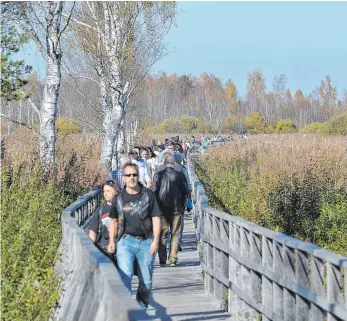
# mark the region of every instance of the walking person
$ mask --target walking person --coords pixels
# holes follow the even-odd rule
[[[179,167],[179,171],[183,173],[188,186],[189,193],[188,194],[184,208],[183,214],[181,216],[181,227],[179,235],[179,240],[178,251],[182,251],[183,236],[184,224],[184,213],[186,208],[188,212],[189,211],[190,211],[192,206],[191,201],[191,195],[192,189],[191,185],[188,171],[184,165],[182,165],[182,158],[181,154],[177,153],[174,153],[173,157],[174,156],[176,163]]]
[[[161,211],[154,193],[139,183],[139,170],[136,164],[131,163],[124,166],[123,174],[125,181],[125,187],[119,194],[117,198],[113,200],[110,215],[111,219],[110,238],[109,240],[108,251],[114,253],[116,249],[116,245],[114,239],[116,232],[114,227],[118,224],[117,260],[120,275],[129,294],[131,294],[131,283],[134,272],[134,265],[135,259],[137,259],[139,268],[138,272],[139,282],[136,298],[143,309],[147,309],[150,299],[155,254],[158,250],[160,234],[160,219]]]
[[[162,212],[161,221],[161,231],[159,247],[159,262],[161,266],[165,266],[167,259],[167,249],[166,247],[169,229],[169,227],[171,232],[170,249],[170,253],[169,258],[171,266],[176,266],[178,260],[177,253],[178,251],[179,235],[181,224],[181,217],[184,211],[184,205],[189,191],[187,183],[184,175],[174,169],[175,163],[175,158],[170,154],[165,160],[166,169],[156,172],[153,182],[153,189],[158,197],[159,204]]]
[[[130,160],[129,156],[124,156],[119,159],[119,166],[117,169],[110,172],[107,178],[109,180],[113,180],[117,182],[119,187],[122,189],[124,188],[124,183],[123,170],[125,165],[129,163],[131,163],[131,158]]]
[[[153,178],[154,176],[154,175],[158,166],[159,166],[159,161],[156,155],[153,151],[151,147],[147,147],[148,156],[147,160],[147,164],[148,164],[151,170],[151,174]]]
[[[109,237],[110,235],[109,231],[112,220],[110,216],[112,201],[117,195],[119,193],[120,189],[116,182],[112,180],[109,180],[104,183],[103,188],[103,196],[107,204],[100,205],[95,211],[88,224],[88,234],[90,238],[97,246],[100,249],[111,258],[113,262],[116,262],[114,255],[114,253],[109,253],[108,250]],[[117,223],[112,227],[117,230]]]
[[[131,160],[131,163],[137,165],[139,173],[139,182],[144,186],[145,186],[150,189],[152,186],[152,178],[150,174],[150,170],[148,168],[147,164],[143,161],[139,161],[139,154],[136,149],[134,149],[129,152],[129,156]]]

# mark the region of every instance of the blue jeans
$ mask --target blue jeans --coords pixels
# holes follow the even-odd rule
[[[134,272],[134,262],[136,257],[138,264],[138,270],[139,286],[137,292],[136,298],[143,308],[147,308],[149,303],[152,286],[152,278],[154,266],[154,261],[155,255],[151,255],[150,251],[150,247],[153,241],[152,237],[145,240],[136,239],[136,238],[129,235],[126,235],[120,239],[117,244],[117,257],[118,267],[120,275],[128,293],[131,294],[131,283]]]

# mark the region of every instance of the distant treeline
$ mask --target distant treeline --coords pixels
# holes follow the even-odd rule
[[[245,95],[240,95],[239,90],[232,80],[224,80],[212,74],[204,73],[197,77],[192,77],[188,75],[179,76],[175,74],[169,75],[164,73],[156,77],[149,76],[139,89],[131,102],[132,107],[128,113],[129,119],[146,119],[145,125],[158,126],[153,129],[160,132],[166,127],[170,127],[169,132],[181,131],[180,127],[185,128],[186,120],[181,120],[181,116],[190,116],[205,120],[205,125],[202,125],[200,120],[196,120],[205,131],[238,132],[251,129],[257,132],[276,131],[281,132],[283,124],[292,131],[299,131],[309,124],[314,122],[323,123],[347,110],[347,92],[339,93],[328,75],[319,85],[313,87],[312,92],[305,96],[300,88],[293,92],[287,87],[287,81],[285,75],[281,75],[274,77],[271,88],[267,88],[265,78],[261,70],[256,70],[247,74],[247,89]],[[253,128],[253,122],[259,123],[261,128]]]
[[[347,135],[347,111],[341,114],[333,117],[325,122],[317,122],[311,123],[299,130],[297,126],[292,120],[288,119],[279,120],[275,122],[266,122],[265,117],[258,112],[253,112],[247,117],[238,118],[234,116],[227,117],[218,131],[212,122],[205,121],[202,117],[182,116],[178,119],[171,118],[164,120],[156,126],[152,126],[150,120],[144,120],[141,124],[142,133],[151,134],[163,134],[167,133],[190,134],[214,134],[221,133],[225,134],[244,133],[256,134],[287,133],[313,133],[321,135]]]
[[[232,80],[224,80],[212,74],[204,73],[198,77],[194,77],[187,75],[179,76],[175,74],[169,75],[163,73],[157,76],[149,76],[137,87],[128,103],[124,123],[128,144],[132,144],[140,129],[148,128],[148,132],[159,133],[178,133],[189,132],[212,133],[219,132],[223,133],[246,132],[260,133],[275,132],[315,132],[326,134],[342,132],[336,128],[336,117],[347,111],[347,92],[339,93],[328,76],[306,96],[299,88],[294,92],[287,88],[287,81],[284,75],[274,77],[271,90],[267,88],[264,76],[261,70],[256,70],[247,74],[247,92],[242,96]],[[102,121],[102,108],[100,102],[100,90],[89,81],[83,79],[73,80],[63,75],[61,93],[59,100],[58,116],[71,118],[80,125],[80,129],[84,132],[94,131],[101,136],[103,132]],[[12,102],[5,112],[31,125],[38,122],[38,117],[27,102]],[[32,77],[29,82],[38,89],[32,96],[32,100],[38,104],[40,100],[38,93],[42,91],[43,85],[37,78]],[[346,122],[342,116],[338,121]]]

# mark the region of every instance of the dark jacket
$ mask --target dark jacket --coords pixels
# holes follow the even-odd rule
[[[166,208],[170,208],[175,212],[183,212],[186,199],[189,192],[188,186],[185,177],[182,173],[177,171],[171,167],[168,167],[158,172],[154,175],[153,184],[153,190],[158,198],[159,204],[164,213]]]

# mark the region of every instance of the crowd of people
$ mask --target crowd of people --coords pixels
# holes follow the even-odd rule
[[[192,206],[191,199],[191,187],[188,172],[185,166],[188,151],[196,142],[194,137],[181,141],[178,136],[162,141],[153,140],[150,147],[135,147],[127,155],[120,158],[118,167],[113,169],[109,174],[103,186],[103,194],[105,203],[97,208],[87,225],[88,235],[105,254],[109,255],[116,265],[120,275],[128,292],[131,293],[131,282],[134,274],[138,275],[139,283],[137,294],[137,300],[145,310],[148,306],[151,289],[155,256],[158,251],[159,263],[161,267],[169,266],[174,267],[178,264],[178,252],[182,250],[182,241],[184,222],[183,216],[185,211],[190,211]]]
[[[139,284],[136,297],[142,307],[147,310],[152,286],[152,279],[155,256],[158,251],[159,263],[161,267],[169,266],[174,267],[178,264],[178,252],[182,250],[182,241],[185,211],[189,212],[192,208],[190,179],[186,167],[187,152],[193,147],[202,150],[215,143],[224,144],[225,139],[217,136],[213,137],[202,137],[197,141],[194,136],[182,140],[177,136],[162,142],[153,140],[150,147],[134,147],[128,154],[119,159],[119,165],[110,172],[103,186],[103,193],[105,204],[98,207],[88,223],[87,228],[89,236],[104,253],[110,256],[116,265],[127,290],[131,295],[131,283],[134,273],[139,277]]]

